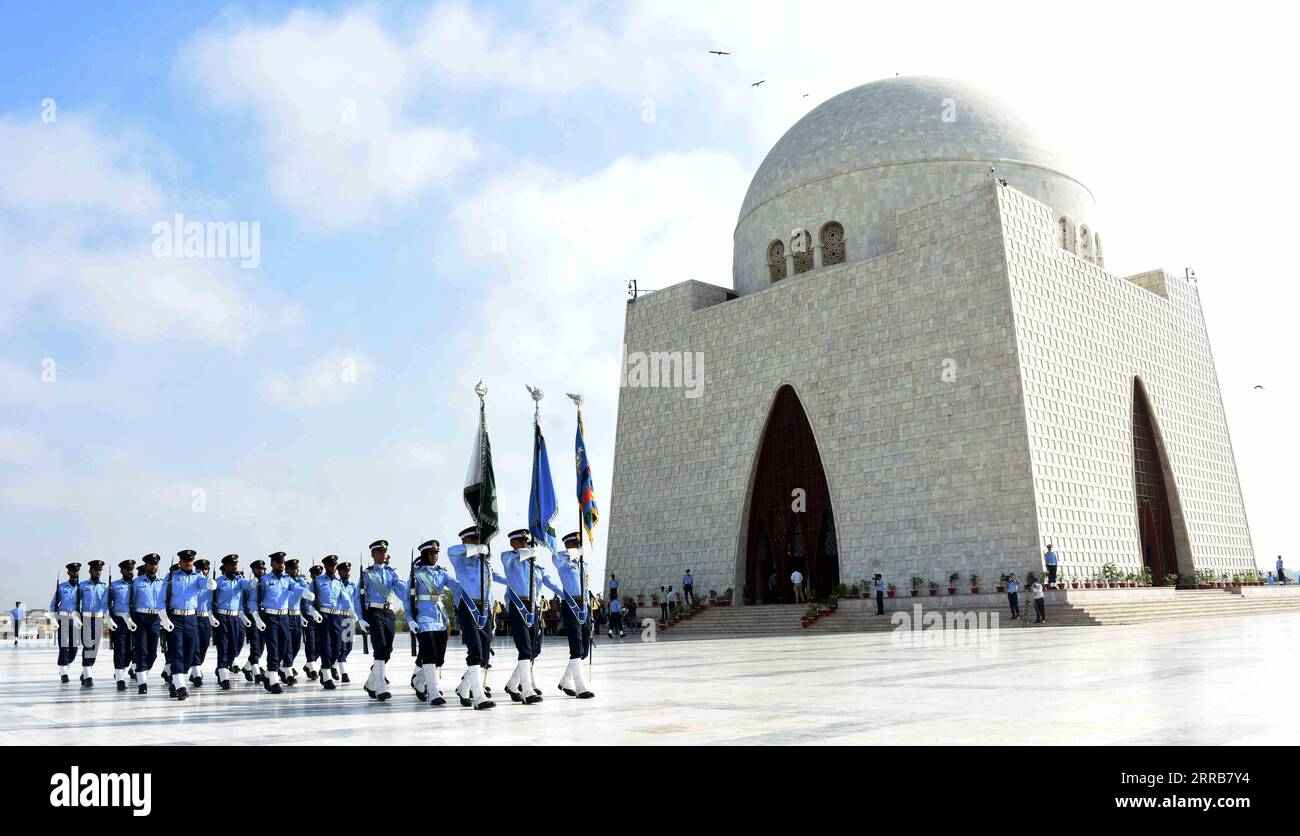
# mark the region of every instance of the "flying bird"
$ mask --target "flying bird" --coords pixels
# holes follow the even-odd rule
[[[729,55],[732,53],[724,51],[716,50],[709,50],[709,53],[720,56]]]
[[[752,87],[757,87],[762,84],[765,83],[765,80],[761,80],[751,84]]]
[[[1259,390],[1264,390],[1265,387],[1261,385],[1256,385],[1255,384],[1254,389]]]
[[[801,95],[803,96],[801,97],[807,97],[811,94],[807,93],[805,93]]]

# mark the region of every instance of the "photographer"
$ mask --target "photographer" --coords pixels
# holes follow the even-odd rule
[[[1020,618],[1020,613],[1018,596],[1019,588],[1019,579],[1014,573],[1004,576],[1011,614],[1011,620],[1016,620]]]

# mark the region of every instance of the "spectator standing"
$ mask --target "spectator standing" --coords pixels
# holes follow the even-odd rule
[[[693,589],[693,576],[690,569],[688,568],[682,578],[683,592],[683,601],[685,605],[693,605],[696,601]]]
[[[1006,577],[1006,587],[1011,614],[1011,620],[1015,620],[1020,618],[1020,613],[1018,596],[1019,588],[1019,581],[1017,576],[1013,572]]]
[[[873,576],[874,580],[875,595],[877,606],[877,615],[884,615],[884,607],[885,587],[882,575],[878,573]]]
[[[609,621],[608,636],[612,639],[616,629],[621,639],[625,634],[623,624],[622,609],[622,605],[618,598],[612,596],[609,605]]]
[[[618,599],[619,582],[615,574],[611,573],[609,581],[609,599],[611,602]]]
[[[1048,584],[1055,584],[1059,558],[1054,551],[1052,544],[1048,543],[1044,559],[1048,575]]]
[[[678,595],[674,590],[672,586],[668,587],[666,602],[670,611],[676,607],[678,603]]]
[[[669,615],[669,607],[667,593],[665,587],[661,586],[659,599],[661,612],[661,622],[667,622]]]
[[[14,607],[11,611],[13,623],[13,629],[14,645],[17,646],[21,628],[25,619],[25,611],[22,605],[21,601],[16,601]]]
[[[1043,586],[1040,579],[1034,578],[1031,574],[1030,579],[1030,592],[1036,612],[1036,619],[1035,623],[1046,623],[1045,608],[1045,598]]]
[[[1277,578],[1279,583],[1285,585],[1290,582],[1285,573],[1283,559],[1281,555],[1279,555],[1276,561],[1276,570]]]
[[[797,568],[791,573],[790,580],[794,593],[795,603],[802,603],[806,602],[806,597],[803,585],[803,575]]]

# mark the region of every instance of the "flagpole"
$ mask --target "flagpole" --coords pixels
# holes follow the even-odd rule
[[[588,678],[594,681],[594,617],[594,613],[589,607],[586,575],[585,570],[585,549],[580,554],[580,586],[582,607],[588,610],[588,620],[587,627],[589,631],[588,646]],[[576,494],[577,502],[579,544],[581,546],[585,520],[583,512],[582,487],[582,472],[577,468],[575,459]],[[582,429],[581,407],[584,401],[584,395],[565,393],[575,404],[577,412],[577,422],[580,433]],[[586,533],[588,543],[594,547],[590,531]],[[579,624],[580,631],[584,628]],[[585,446],[585,432],[583,436]]]
[[[534,457],[532,494],[538,497],[539,528],[542,528],[541,508],[540,469],[538,465],[538,458],[537,437],[540,431],[540,403],[544,395],[542,391],[526,385],[535,405],[534,422]],[[534,541],[533,546],[534,551],[529,568],[529,601],[530,615],[532,615],[534,592],[534,581],[536,568],[535,555],[536,543],[534,538],[529,538]],[[532,649],[532,626],[525,618],[525,625],[529,629],[530,651],[530,672],[535,666],[535,654]]]

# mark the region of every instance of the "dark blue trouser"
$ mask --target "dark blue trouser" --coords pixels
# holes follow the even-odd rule
[[[356,630],[356,618],[350,615],[340,617],[342,625],[342,633],[336,661],[342,662],[346,662],[353,647],[353,640]]]
[[[104,615],[100,613],[82,613],[81,646],[82,664],[86,667],[93,667],[97,657],[104,627]]]
[[[80,644],[80,636],[70,614],[58,613],[58,665],[62,666],[71,664],[75,661]]]
[[[127,629],[125,618],[119,614],[111,616],[117,629],[111,634],[113,649],[113,667],[118,670],[123,670],[129,667],[134,654],[134,634]]]
[[[292,668],[301,648],[303,640],[303,629],[301,616],[295,614],[287,617],[287,627],[289,635],[289,644],[284,667]]]
[[[194,665],[198,646],[198,617],[194,615],[172,615],[174,628],[168,638],[167,660],[175,677],[182,677],[188,669]]]
[[[884,602],[885,592],[877,590],[875,594],[878,614],[884,614]]]
[[[509,614],[511,634],[518,652],[518,660],[527,661],[535,659],[537,654],[536,635],[537,618],[534,610],[534,624],[531,626],[526,623],[527,612],[519,608],[515,603],[511,602],[509,606]]]
[[[248,661],[250,665],[259,664],[263,652],[266,644],[266,636],[264,631],[258,629],[255,623],[246,628],[246,636],[249,647],[249,654]]]
[[[216,648],[217,658],[217,667],[223,669],[229,669],[242,648],[244,637],[244,626],[238,616],[218,614],[219,627],[213,631],[213,637]]]
[[[322,614],[323,620],[318,624],[308,626],[309,634],[315,634],[313,643],[318,651],[323,668],[332,668],[340,658],[341,647],[343,643],[344,621],[345,616],[330,614]],[[312,658],[312,651],[308,651],[309,658]]]
[[[481,629],[471,613],[467,604],[462,600],[457,607],[457,614],[462,640],[466,648],[466,663],[468,667],[483,666],[487,664],[487,658],[490,642],[485,647],[486,632]],[[488,618],[489,626],[492,620]]]
[[[1012,592],[1008,591],[1008,598],[1012,617],[1019,617],[1020,613],[1018,597],[1018,592]]]
[[[213,630],[208,614],[201,613],[196,617],[197,631],[197,643],[193,665],[202,666],[206,659],[207,652],[212,642]]]
[[[585,623],[579,623],[578,617],[568,605],[560,602],[560,612],[569,646],[570,659],[585,659],[588,655],[590,636],[590,611]]]
[[[267,662],[267,670],[271,672],[278,672],[281,667],[281,663],[287,659],[290,645],[289,620],[297,615],[282,615],[262,614],[266,627],[264,633]]]
[[[422,630],[416,635],[418,652],[417,661],[417,667],[421,667],[427,664],[436,667],[442,667],[445,660],[445,654],[448,638],[448,630]]]
[[[306,661],[311,662],[317,661],[319,657],[318,634],[317,629],[318,625],[309,617],[305,617],[306,622],[302,628],[302,639]]]
[[[369,632],[373,648],[373,658],[377,661],[388,661],[391,657],[394,642],[395,630],[395,613],[390,609],[383,609],[374,608],[366,610],[365,619],[369,626]]]
[[[136,624],[134,662],[137,673],[150,671],[157,657],[161,631],[160,619],[157,614],[147,613],[133,613],[132,617]]]

